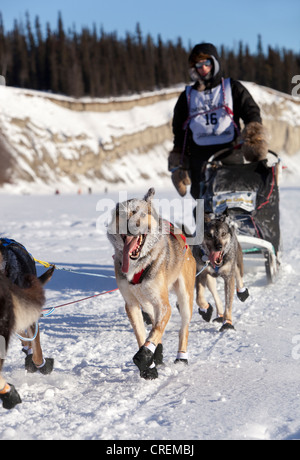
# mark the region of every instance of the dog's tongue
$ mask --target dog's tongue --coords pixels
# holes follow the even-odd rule
[[[222,251],[211,251],[209,255],[209,259],[211,264],[214,266],[217,264],[215,263],[219,263],[219,259],[220,261],[222,255]]]
[[[122,273],[127,273],[129,269],[129,253],[133,252],[136,248],[138,244],[138,237],[130,236],[126,236],[124,243],[123,254]]]

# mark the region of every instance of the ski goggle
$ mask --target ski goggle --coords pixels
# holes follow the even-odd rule
[[[207,59],[207,60],[201,62],[197,62],[195,65],[196,68],[198,69],[203,67],[204,66],[211,66],[212,64],[212,63],[211,59]]]

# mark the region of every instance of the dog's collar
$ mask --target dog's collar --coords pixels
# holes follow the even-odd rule
[[[146,275],[150,269],[152,265],[153,264],[149,264],[145,269],[143,269],[139,272],[134,274],[134,275],[131,281],[130,280],[130,284],[135,285],[140,284],[143,280]]]

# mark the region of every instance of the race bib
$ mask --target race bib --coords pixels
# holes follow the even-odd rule
[[[194,89],[190,89],[189,113],[190,119],[190,128],[192,132],[194,142],[198,145],[202,146],[229,143],[234,139],[234,125],[232,121],[232,117],[225,108],[225,105],[233,114],[233,105],[230,79],[224,79],[224,92],[221,84],[211,90],[200,92]]]

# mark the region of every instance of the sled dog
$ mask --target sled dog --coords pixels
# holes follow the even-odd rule
[[[51,278],[54,268],[54,266],[48,270],[39,278],[33,275],[25,275],[23,279],[23,289],[13,283],[2,273],[0,273],[0,338],[1,342],[0,369],[0,398],[5,409],[12,409],[16,404],[21,403],[21,399],[14,385],[6,383],[5,379],[1,375],[4,359],[3,352],[6,353],[11,335],[15,331],[21,331],[29,327],[40,318],[41,309],[44,304],[45,300],[43,285]]]
[[[23,245],[14,240],[7,238],[0,238],[0,272],[7,276],[13,283],[22,288],[26,285],[25,277],[29,274],[37,276],[36,270],[35,261]],[[39,372],[43,374],[49,374],[53,369],[54,360],[51,358],[43,358],[43,355],[40,343],[40,336],[39,331],[34,341],[22,342],[24,351],[26,355],[25,362],[25,368],[29,373]],[[32,337],[35,329],[35,325],[28,330],[27,334],[22,333],[22,336]]]
[[[216,305],[217,313],[217,317],[213,320],[223,324],[220,331],[228,329],[234,329],[232,322],[232,306],[236,284],[237,296],[241,301],[245,301],[249,295],[248,290],[243,284],[243,254],[235,232],[234,226],[230,224],[230,218],[225,214],[217,217],[206,214],[204,220],[204,236],[202,244],[193,247],[193,254],[196,260],[197,266],[197,273],[199,273],[196,277],[196,301],[199,307],[199,313],[205,321],[210,322],[213,313],[213,309],[212,305],[208,303],[205,297],[205,288],[207,286],[213,296]],[[224,279],[225,302],[225,312],[223,309],[223,305],[217,290],[216,277],[220,277]]]
[[[135,334],[139,349],[132,359],[140,371],[140,376],[145,379],[153,379],[158,378],[157,365],[162,363],[163,356],[162,337],[171,314],[171,307],[169,301],[169,290],[173,288],[177,296],[181,322],[178,351],[175,362],[188,362],[187,348],[188,342],[188,331],[193,309],[193,296],[196,264],[190,248],[186,244],[185,237],[179,234],[171,224],[160,217],[153,206],[152,199],[155,193],[154,189],[150,188],[143,199],[132,199],[118,204],[113,212],[112,219],[108,229],[107,236],[114,249],[114,267],[118,287],[125,301],[125,309]],[[152,328],[147,338],[142,312],[146,313],[150,319]]]

